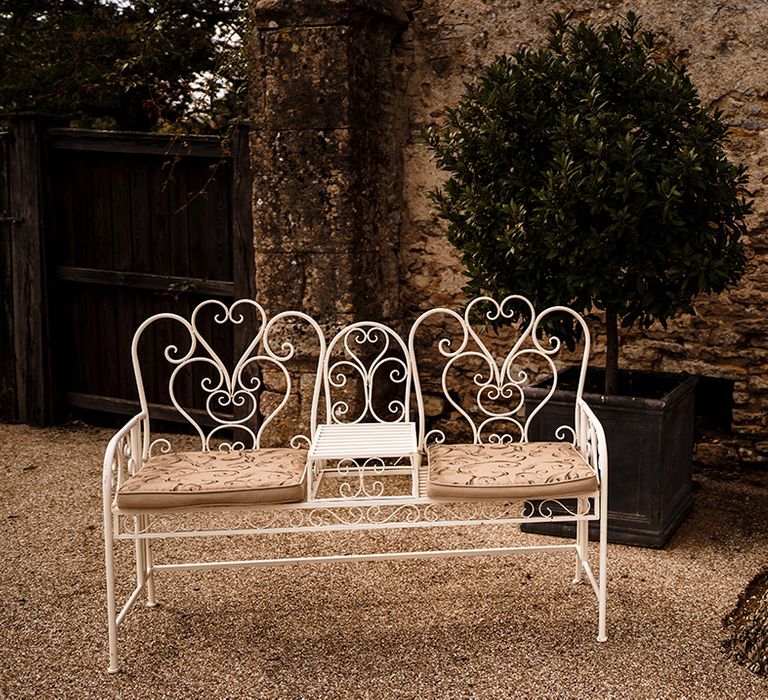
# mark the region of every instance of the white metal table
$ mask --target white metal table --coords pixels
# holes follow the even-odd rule
[[[308,491],[310,499],[328,501],[337,499],[319,498],[318,492],[324,476],[345,477],[357,477],[356,487],[341,488],[340,495],[344,500],[374,498],[378,500],[388,500],[383,494],[383,484],[377,480],[372,491],[366,484],[365,477],[404,474],[411,476],[411,495],[419,496],[418,472],[419,457],[415,422],[367,423],[344,424],[323,424],[318,427],[310,447],[308,456],[310,465]],[[328,461],[337,462],[332,468],[328,468]]]

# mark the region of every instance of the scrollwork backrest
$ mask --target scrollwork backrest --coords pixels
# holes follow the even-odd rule
[[[438,308],[425,311],[412,325],[408,342],[414,374],[414,392],[417,402],[420,448],[433,441],[446,441],[445,431],[438,429],[427,430],[425,403],[421,380],[439,375],[439,385],[429,387],[446,407],[446,422],[463,424],[465,437],[475,443],[528,441],[530,423],[551,398],[557,387],[558,367],[555,361],[564,344],[551,332],[544,341],[545,332],[557,314],[565,314],[569,321],[580,325],[583,338],[577,394],[581,398],[589,353],[589,331],[582,316],[568,307],[556,306],[537,313],[529,300],[519,295],[511,295],[499,302],[489,297],[479,297],[469,302],[461,314],[451,309]],[[443,335],[437,343],[437,357],[425,358],[417,359],[419,330],[430,325]],[[546,396],[533,407],[526,403],[525,387],[542,374],[551,378]],[[490,334],[478,332],[478,321],[486,326],[509,326],[517,331],[509,338],[492,340]]]
[[[174,407],[196,431],[200,438],[202,449],[251,449],[260,447],[265,433],[285,409],[296,388],[288,363],[296,357],[295,345],[284,332],[284,324],[289,321],[309,327],[317,342],[314,354],[317,358],[316,377],[325,349],[323,333],[315,321],[301,312],[292,311],[279,314],[268,320],[264,308],[254,300],[240,299],[229,306],[218,300],[205,300],[193,310],[189,319],[173,313],[159,313],[145,320],[135,332],[132,344],[132,359],[142,411],[150,412],[144,385],[138,346],[145,331],[160,321],[172,321],[185,337],[184,351],[178,342],[171,342],[163,349],[163,356],[172,369],[168,383],[169,400]],[[205,314],[213,331],[231,332],[237,326],[245,328],[248,313],[253,315],[253,324],[246,337],[244,351],[230,363],[214,348],[211,336],[203,332],[201,320]],[[310,440],[316,426],[314,417],[319,394],[319,384],[313,394],[314,403],[310,416],[309,435],[294,435],[290,441],[293,446]],[[202,393],[202,406],[191,407],[189,385],[194,381]],[[166,440],[160,440],[160,451],[171,449]],[[271,403],[263,399],[268,393],[272,396]],[[144,444],[144,453],[150,452],[150,445]]]
[[[390,422],[408,421],[410,417],[410,398],[412,373],[407,346],[401,337],[391,328],[381,323],[364,321],[353,323],[339,331],[329,343],[322,373],[325,398],[325,420],[329,423]]]

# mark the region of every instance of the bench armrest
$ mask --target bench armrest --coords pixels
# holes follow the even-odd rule
[[[603,426],[592,410],[583,398],[578,398],[576,406],[576,446],[584,457],[597,473],[598,481],[602,484],[606,483],[608,458],[607,443]]]
[[[110,502],[112,494],[119,489],[124,479],[126,472],[135,473],[141,466],[148,442],[149,434],[148,416],[146,412],[141,412],[129,420],[111,439],[106,450],[103,464],[102,483],[105,506]]]

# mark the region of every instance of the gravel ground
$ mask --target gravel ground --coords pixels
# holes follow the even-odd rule
[[[609,642],[596,644],[596,604],[589,586],[572,586],[573,560],[565,554],[350,564],[167,574],[158,580],[159,607],[134,609],[119,632],[123,672],[108,676],[100,506],[100,462],[111,431],[78,425],[46,429],[0,424],[0,518],[2,522],[0,586],[0,696],[56,698],[210,697],[320,698],[606,698],[768,698],[768,683],[728,659],[721,651],[721,618],[733,607],[740,591],[768,561],[768,474],[751,474],[732,481],[699,474],[694,512],[663,551],[609,546]],[[297,537],[217,541],[208,552],[220,558],[233,547],[252,556],[341,549],[347,551],[471,545],[470,534],[454,528],[444,531]],[[474,542],[491,546],[525,537],[508,528],[488,527],[474,530]],[[192,554],[204,548],[186,543]],[[128,552],[120,565],[128,572]]]

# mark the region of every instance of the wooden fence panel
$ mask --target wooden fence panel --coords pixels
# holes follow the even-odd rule
[[[121,135],[110,141],[101,134],[56,130],[49,135],[54,207],[58,213],[54,237],[58,253],[56,272],[61,291],[59,302],[65,367],[81,366],[82,370],[62,377],[68,404],[72,407],[123,413],[135,410],[136,392],[129,352],[131,333],[148,315],[168,311],[188,315],[195,304],[212,295],[229,302],[234,295],[231,199],[232,158],[211,150],[211,139],[186,137],[184,154],[172,154],[177,141],[172,137],[132,135],[133,150],[128,150],[129,136]],[[163,349],[170,343],[186,341],[166,324],[161,324],[155,332],[148,332],[141,353],[156,358],[146,364],[153,369],[143,380],[151,402],[166,405],[170,403],[167,385],[171,368],[161,361]],[[202,392],[181,388],[181,397],[195,408],[202,408]],[[231,332],[223,343],[224,358],[233,354]]]
[[[213,297],[229,303],[236,293],[252,296],[255,288],[250,203],[250,179],[247,126],[237,126],[230,149],[223,149],[220,138],[100,132],[45,127],[39,118],[22,117],[11,123],[11,134],[0,134],[0,365],[0,419],[43,424],[55,419],[57,396],[60,407],[123,414],[135,412],[138,405],[129,348],[134,329],[151,314],[169,311],[187,316],[202,299]],[[144,378],[149,400],[159,405],[156,415],[172,419],[167,384],[172,368],[161,362],[163,349],[172,341],[184,345],[187,339],[169,324],[163,324],[142,343],[141,355],[153,355],[151,375]],[[251,329],[226,330],[216,327],[216,348],[225,359],[231,357]],[[185,405],[202,409],[203,392],[182,386],[178,392]],[[19,202],[24,184],[13,179],[37,178],[39,187],[30,189],[40,201]],[[24,307],[24,328],[19,328],[19,308]],[[250,248],[250,260],[239,259]],[[23,217],[13,210],[22,206]],[[22,219],[23,232],[16,231]]]
[[[57,390],[53,369],[53,350],[51,342],[48,283],[50,270],[45,239],[44,219],[45,185],[45,121],[15,116],[10,121],[10,136],[7,150],[8,208],[10,223],[6,228],[8,239],[3,251],[8,257],[5,264],[10,272],[10,317],[12,323],[15,411],[9,418],[35,425],[51,423],[57,418]]]
[[[8,171],[9,151],[9,132],[0,132],[0,417],[9,420],[18,420],[18,411],[16,391],[13,312],[13,306],[11,229],[15,221],[10,210],[10,200]]]

